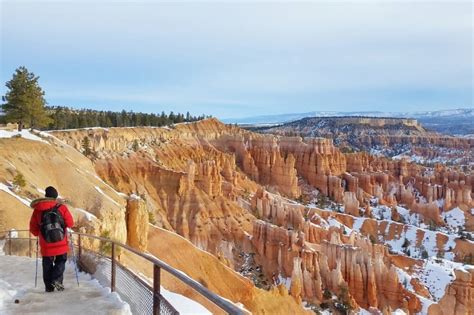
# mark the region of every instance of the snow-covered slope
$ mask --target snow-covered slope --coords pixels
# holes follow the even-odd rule
[[[62,292],[45,293],[42,281],[41,262],[39,265],[38,284],[37,288],[34,287],[35,279],[35,260],[27,257],[11,256],[0,256],[0,314],[112,314],[116,315],[127,314],[132,314],[129,305],[121,300],[118,294],[110,292],[110,288],[105,288],[100,285],[97,280],[92,279],[89,275],[80,272],[80,286],[77,288],[73,264],[67,263],[66,267],[64,284],[66,289]],[[15,303],[16,299],[20,303]]]

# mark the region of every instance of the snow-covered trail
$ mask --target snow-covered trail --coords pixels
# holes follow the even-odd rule
[[[67,262],[64,277],[65,291],[61,292],[48,293],[44,292],[44,285],[42,281],[41,260],[38,265],[38,287],[34,288],[35,260],[27,257],[7,256],[0,255],[0,314],[109,314],[113,315],[132,314],[129,305],[121,300],[118,294],[110,292],[110,288],[104,288],[95,280],[88,275],[83,273],[79,275],[80,286],[77,287],[73,263]],[[16,299],[20,300],[18,304],[13,303]]]

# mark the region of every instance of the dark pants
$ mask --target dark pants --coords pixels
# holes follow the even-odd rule
[[[62,284],[63,280],[63,274],[65,270],[65,264],[67,260],[67,253],[55,256],[47,256],[42,258],[43,275],[43,279],[45,286],[46,292],[50,292],[54,291],[54,286],[52,285],[54,282],[58,282]]]

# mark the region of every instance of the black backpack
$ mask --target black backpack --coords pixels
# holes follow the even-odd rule
[[[54,243],[63,240],[65,237],[65,224],[64,219],[57,209],[62,205],[56,204],[53,208],[46,210],[42,213],[42,218],[40,226],[41,233],[44,239],[48,243]]]

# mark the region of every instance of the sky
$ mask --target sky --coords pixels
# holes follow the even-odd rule
[[[9,80],[17,67],[23,65],[39,76],[48,104],[104,110],[129,110],[147,112],[188,112],[226,118],[314,111],[418,111],[473,107],[473,5],[471,1],[376,1],[250,2],[214,1],[208,2],[186,1],[163,2],[157,1],[48,1],[0,0],[1,22],[0,77],[1,81],[0,94],[5,95],[4,83]]]

